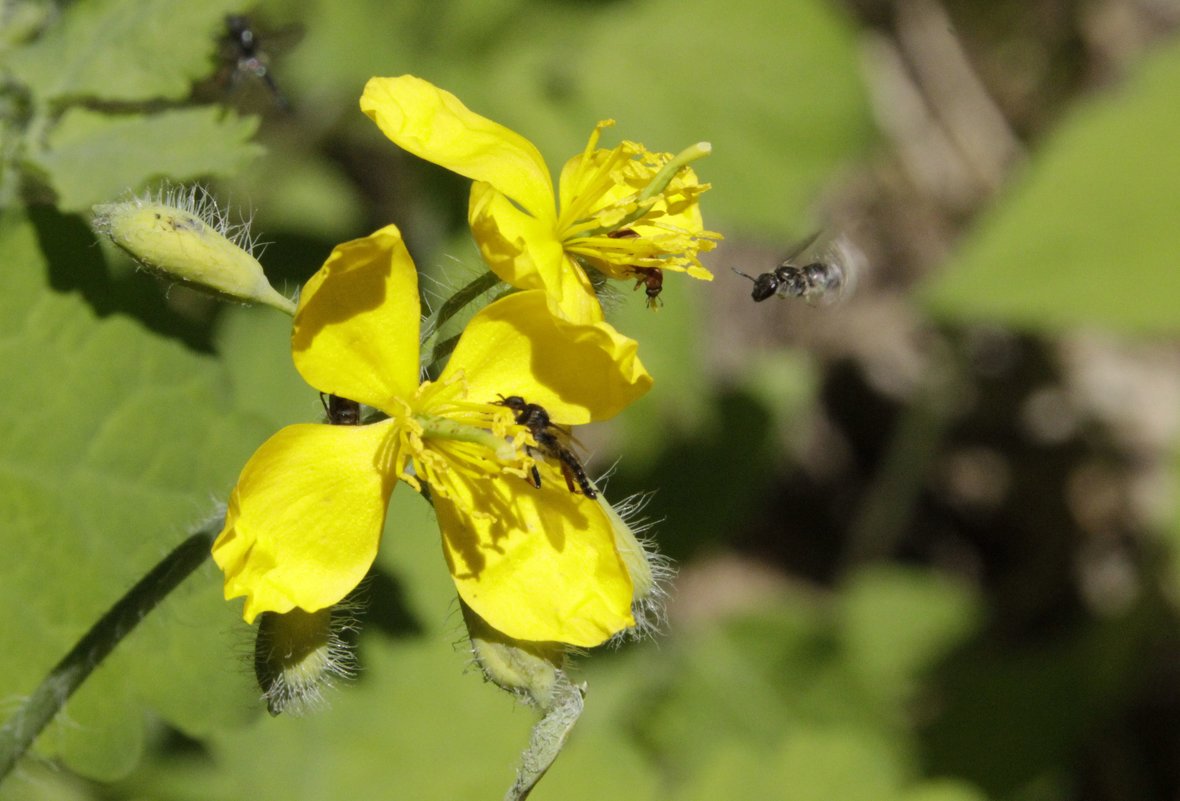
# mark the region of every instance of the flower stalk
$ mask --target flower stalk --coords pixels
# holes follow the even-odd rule
[[[0,729],[0,781],[6,776],[31,746],[37,737],[61,710],[72,695],[91,673],[139,623],[209,557],[211,545],[223,522],[220,514],[204,524],[171,552],[125,594],[78,642],[53,668],[14,714]]]

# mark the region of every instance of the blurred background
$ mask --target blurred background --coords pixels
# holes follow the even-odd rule
[[[1121,801],[1180,798],[1180,656],[1175,499],[1180,392],[1180,4],[1172,0],[728,0],[348,0],[276,0],[252,6],[106,0],[66,3],[5,1],[0,31],[3,297],[0,506],[6,557],[0,589],[0,709],[10,710],[87,627],[228,491],[248,454],[281,424],[318,419],[320,400],[290,365],[287,318],[265,309],[226,306],[140,273],[88,230],[89,206],[171,181],[200,181],[252,222],[272,284],[292,293],[338,244],[394,221],[405,233],[432,305],[483,270],[465,225],[467,181],[398,151],[356,106],[369,76],[417,73],[535,142],[556,173],[602,118],[619,121],[607,134],[673,153],[702,139],[715,149],[696,171],[714,186],[701,201],[707,227],[726,237],[706,258],[711,284],[668,274],[658,311],[624,285],[611,322],[638,341],[655,389],[618,419],[577,432],[614,500],[645,492],[654,541],[679,565],[662,638],[579,660],[588,710],[533,799],[783,799],[787,801]],[[0,790],[2,799],[442,799],[499,797],[535,718],[472,669],[429,507],[405,490],[396,494],[362,617],[359,675],[314,716],[267,718],[250,683],[250,635],[208,564],[119,648]],[[756,305],[743,273],[766,273],[813,232],[844,238],[864,255],[853,284],[834,305],[774,297]],[[245,52],[224,20],[243,13],[258,41]]]

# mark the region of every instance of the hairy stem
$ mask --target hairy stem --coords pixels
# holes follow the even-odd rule
[[[0,780],[6,777],[41,732],[53,719],[71,696],[92,672],[137,625],[158,604],[209,557],[213,539],[222,527],[222,519],[216,518],[206,523],[171,552],[120,599],[77,643],[49,673],[10,719],[0,729]]]
[[[502,281],[494,272],[486,271],[456,291],[438,310],[427,319],[425,329],[428,333],[428,343],[436,340],[443,326],[453,317],[469,304]],[[423,348],[423,366],[433,365],[448,355],[453,346],[453,342],[449,340],[441,345]],[[439,348],[449,344],[449,348],[439,352]]]

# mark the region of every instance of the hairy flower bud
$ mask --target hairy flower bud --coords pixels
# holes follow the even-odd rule
[[[353,677],[355,670],[352,649],[339,635],[351,625],[351,618],[329,608],[312,613],[297,609],[283,614],[268,612],[261,616],[255,647],[254,662],[255,673],[269,712],[276,716],[285,712],[299,714],[316,709],[324,704],[323,690],[331,687],[336,679]]]
[[[505,797],[505,801],[523,801],[557,758],[584,708],[585,686],[572,684],[561,668],[565,661],[566,648],[557,643],[528,642],[515,640],[492,628],[465,604],[461,604],[475,659],[486,678],[543,712],[542,718],[534,725],[528,746],[522,754],[515,781]]]
[[[636,622],[636,626],[618,633],[612,641],[617,644],[625,639],[638,639],[655,634],[663,626],[667,593],[666,587],[676,572],[669,558],[656,551],[654,542],[644,536],[654,523],[640,516],[650,497],[646,494],[639,494],[627,498],[613,506],[600,496],[599,502],[610,518],[617,548],[633,584],[632,612]]]
[[[259,262],[252,253],[254,243],[245,223],[231,224],[226,213],[220,210],[205,189],[174,187],[128,201],[94,206],[94,228],[108,237],[146,269],[163,277],[183,282],[193,288],[244,302],[268,305],[290,314],[294,314],[295,304],[270,285]]]

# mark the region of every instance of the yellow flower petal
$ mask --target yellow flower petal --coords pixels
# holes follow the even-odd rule
[[[552,178],[537,148],[525,138],[505,127],[471,111],[454,95],[414,76],[404,75],[399,77],[373,78],[367,82],[360,101],[361,108],[395,144],[424,159],[477,181],[486,181],[508,196],[540,220],[553,220],[556,215]]]
[[[381,450],[391,429],[389,422],[365,426],[295,425],[281,429],[258,449],[245,466],[230,500],[226,525],[213,546],[213,558],[225,574],[225,598],[246,596],[244,616],[248,623],[264,611],[284,613],[298,607],[310,613],[338,602],[360,582],[375,558],[391,491],[396,480],[381,468],[387,461]]]
[[[610,521],[595,501],[568,491],[561,479],[545,481],[540,489],[514,476],[495,480],[457,481],[452,498],[434,498],[447,559],[461,599],[494,628],[514,639],[533,641],[553,641],[588,647],[603,643],[617,632],[635,625],[631,610],[633,585],[615,547]]]
[[[471,189],[469,204],[469,220],[473,235],[487,264],[505,282],[522,289],[540,289],[557,282],[562,263],[561,243],[554,237],[552,224],[535,219],[515,205],[508,197],[487,182],[474,182]]]
[[[559,273],[561,290],[557,294],[550,292],[551,306],[557,307],[551,312],[572,323],[583,324],[594,324],[603,321],[603,312],[594,288],[582,267],[575,258],[566,253],[563,257],[563,266]]]
[[[609,418],[645,393],[653,383],[636,354],[638,343],[622,335],[607,323],[573,324],[551,314],[544,293],[535,290],[511,294],[485,307],[469,321],[439,382],[462,370],[470,401],[495,401],[499,395],[517,395],[546,408],[555,423],[571,425]]]
[[[416,270],[397,228],[390,225],[366,237],[338,245],[320,270],[307,283],[301,295],[293,326],[292,351],[297,370],[312,387],[388,411],[392,398],[411,396],[418,387],[419,320],[420,316]]]
[[[559,315],[576,322],[596,322],[602,319],[602,311],[593,288],[584,271],[563,252],[562,244],[555,235],[551,222],[538,221],[519,209],[512,201],[489,184],[477,181],[472,187],[469,206],[469,221],[473,236],[488,267],[510,285],[524,289],[544,289],[553,301]]]

